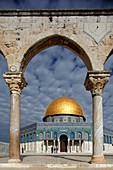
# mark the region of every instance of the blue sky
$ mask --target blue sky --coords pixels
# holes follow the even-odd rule
[[[92,101],[90,92],[86,91],[84,86],[84,82],[86,77],[87,71],[86,67],[82,60],[71,51],[63,47],[55,46],[56,47],[51,47],[43,51],[38,54],[31,60],[26,69],[25,74],[26,81],[28,82],[28,87],[24,88],[21,97],[21,127],[33,123],[37,121],[41,121],[44,114],[45,109],[50,102],[56,98],[62,96],[65,89],[68,96],[73,98],[82,105],[85,115],[88,121],[91,121],[92,117]],[[113,8],[113,0],[81,0],[41,0],[43,1],[37,0],[0,0],[0,9],[10,9],[14,8],[18,9],[43,8]],[[5,60],[1,54],[0,57],[0,116],[0,126],[1,124],[0,133],[0,141],[9,141],[9,123],[10,101],[10,97],[8,88],[3,77],[3,73],[7,71],[7,68]],[[110,80],[105,87],[103,94],[104,125],[112,129],[113,116],[113,75],[111,75]],[[105,65],[106,70],[113,70],[113,55],[108,60]]]
[[[113,0],[0,0],[0,8],[20,8],[24,9],[28,8],[26,9],[33,8],[109,8],[113,7]]]

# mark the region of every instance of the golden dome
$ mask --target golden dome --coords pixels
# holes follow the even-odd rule
[[[82,109],[82,108],[79,103],[78,103],[73,99],[66,96],[65,96],[58,98],[51,102],[47,107],[45,113],[44,118],[49,116],[58,115],[67,114],[77,116],[83,117],[84,121],[85,120],[84,113]]]

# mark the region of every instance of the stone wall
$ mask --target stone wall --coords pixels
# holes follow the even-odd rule
[[[68,48],[77,54],[84,62],[89,70],[103,70],[103,66],[107,58],[111,52],[113,48],[113,14],[112,10],[105,9],[104,11],[98,10],[89,11],[91,10],[58,10],[54,11],[50,10],[29,10],[23,11],[25,10],[0,11],[0,49],[6,59],[8,63],[8,67],[10,71],[24,71],[27,65],[34,55],[35,55],[42,50],[48,47],[55,45],[60,45]]]

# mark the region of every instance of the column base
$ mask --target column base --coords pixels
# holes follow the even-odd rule
[[[92,156],[91,160],[89,162],[90,164],[94,164],[92,163],[97,164],[107,164],[107,161],[106,161],[104,156]]]
[[[9,158],[8,163],[21,163],[21,160],[19,159],[10,159]]]

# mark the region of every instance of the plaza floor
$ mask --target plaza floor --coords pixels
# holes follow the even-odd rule
[[[97,169],[100,170],[104,169],[105,170],[113,170],[113,155],[105,155],[106,161],[107,159],[108,164],[98,165],[100,164],[90,164],[87,162],[91,159],[91,155],[75,154],[46,154],[24,153],[26,154],[22,154],[21,157],[22,163],[18,164],[7,163],[9,158],[8,157],[4,157],[0,158],[0,170],[11,170],[16,169],[28,170],[26,169],[35,170],[65,170],[63,169],[68,170],[68,169],[75,170],[73,169],[82,170],[91,170],[89,169],[93,170]]]

